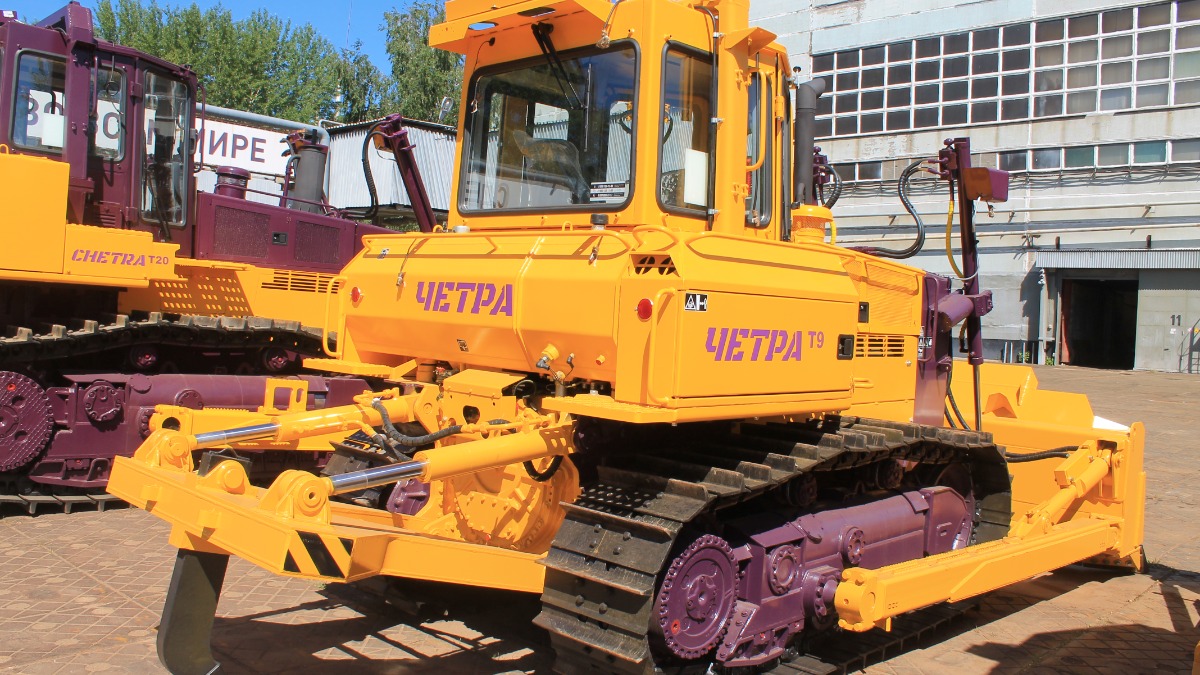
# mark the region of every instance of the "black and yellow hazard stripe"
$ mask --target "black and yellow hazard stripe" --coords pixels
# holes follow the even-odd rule
[[[297,531],[289,542],[283,566],[284,571],[311,577],[325,577],[345,580],[349,574],[354,540],[335,536],[309,532]]]

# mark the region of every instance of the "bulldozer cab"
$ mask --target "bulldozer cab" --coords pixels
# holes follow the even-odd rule
[[[717,231],[763,239],[787,239],[790,169],[786,160],[791,129],[787,56],[768,30],[748,27],[748,4],[731,0],[697,5],[664,5],[628,0],[616,3],[566,0],[528,10],[527,3],[489,3],[455,0],[447,3],[447,21],[432,28],[429,44],[466,55],[460,157],[449,224],[481,229],[514,229],[587,226],[651,226],[684,231]]]
[[[13,153],[46,157],[69,164],[68,219],[76,223],[150,231],[161,241],[175,241],[191,221],[192,205],[188,197],[194,190],[192,146],[196,77],[191,71],[127,48],[109,44],[94,37],[90,12],[74,2],[34,26],[11,19],[0,19],[0,93],[0,141]]]

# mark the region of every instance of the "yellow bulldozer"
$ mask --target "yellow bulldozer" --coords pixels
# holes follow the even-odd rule
[[[991,308],[975,252],[974,204],[1007,198],[1007,174],[972,165],[968,139],[952,139],[904,173],[927,172],[945,185],[958,217],[957,279],[899,263],[921,247],[861,250],[839,246],[826,181],[836,178],[813,149],[813,117],[821,85],[799,80],[770,30],[749,25],[747,1],[451,0],[429,43],[466,55],[459,144],[448,223],[436,232],[373,236],[337,278],[326,329],[340,338],[306,368],[377,382],[348,405],[307,412],[305,382],[272,381],[257,412],[158,407],[146,443],[114,467],[108,490],[169,522],[179,552],[159,634],[159,658],[175,673],[218,669],[207,643],[230,554],[281,575],[344,583],[381,575],[541,594],[542,610],[534,623],[549,632],[561,672],[746,672],[774,668],[834,631],[890,630],[894,618],[921,608],[970,598],[1076,562],[1142,569],[1144,429],[1097,421],[1082,395],[1040,390],[1031,368],[984,363],[980,320]],[[254,487],[228,448],[329,449],[336,451],[322,474],[288,471],[267,488]]]

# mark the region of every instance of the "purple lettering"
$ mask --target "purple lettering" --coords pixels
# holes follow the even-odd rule
[[[110,112],[105,114],[101,121],[101,131],[108,139],[115,139],[119,138],[120,126],[120,116],[116,113]]]
[[[769,344],[765,359],[767,361],[773,361],[775,354],[781,354],[785,348],[788,335],[787,331],[781,330],[772,330]]]
[[[97,263],[107,263],[108,261],[109,252],[99,252],[98,256]]]
[[[75,249],[72,254],[71,259],[73,261],[79,261],[80,259],[81,249]]]
[[[465,310],[466,306],[466,302],[470,292],[476,290],[477,285],[473,283],[459,282],[454,289],[460,294],[457,312],[462,314]]]
[[[476,294],[475,301],[471,310],[471,314],[478,314],[482,307],[490,306],[495,299],[496,295],[496,288],[494,284],[488,283],[480,283]]]
[[[90,262],[94,263],[97,262],[98,252],[94,250],[86,250],[84,258],[84,262]]]
[[[505,284],[501,290],[500,295],[492,309],[489,315],[495,315],[499,313],[512,317],[512,303],[513,289],[512,284]]]
[[[751,338],[755,339],[753,350],[751,356],[751,361],[758,361],[759,359],[760,348],[764,339],[768,338],[771,332],[771,331],[764,329],[755,329],[750,332]]]
[[[265,152],[265,139],[256,137],[251,140],[251,161],[258,163],[265,163],[265,159],[263,156]]]
[[[447,294],[448,288],[454,285],[452,282],[437,282],[433,302],[434,310],[440,312],[448,312],[450,307],[449,300]]]
[[[230,155],[231,158],[235,159],[239,150],[245,150],[249,145],[249,138],[239,134],[234,134],[232,138],[232,151]]]
[[[803,337],[803,331],[796,331],[793,336],[783,357],[783,361],[794,360],[801,360],[801,352]]]
[[[730,329],[729,334],[729,339],[724,356],[724,360],[729,361],[742,361],[744,356],[741,347],[742,347],[741,338],[749,335],[749,329]]]
[[[209,138],[209,145],[208,154],[215,155],[226,156],[227,150],[227,140],[228,134],[224,131],[218,136],[214,131],[210,131]]]
[[[720,338],[716,345],[713,342],[717,329],[709,327],[706,342],[706,350],[710,353],[715,353],[714,360],[721,361],[728,335],[729,329],[725,328],[720,329]]]
[[[430,294],[427,288],[426,282],[422,281],[417,284],[416,298],[417,302],[423,305],[425,310],[428,311],[430,302]]]
[[[146,259],[145,255],[139,255],[137,259],[133,264],[137,266],[146,266]]]

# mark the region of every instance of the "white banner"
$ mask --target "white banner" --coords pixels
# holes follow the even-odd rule
[[[259,174],[284,175],[286,158],[280,155],[287,147],[282,141],[287,134],[208,119],[204,125],[204,132],[196,149],[195,161],[199,162],[202,156],[205,166],[234,166]],[[195,126],[199,133],[200,124],[198,119]]]

